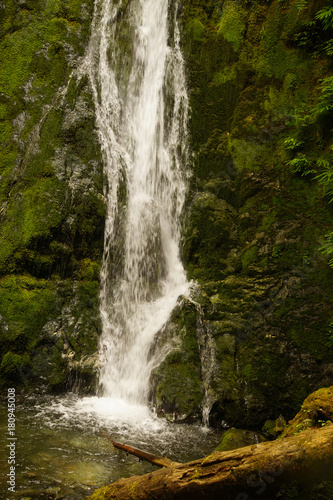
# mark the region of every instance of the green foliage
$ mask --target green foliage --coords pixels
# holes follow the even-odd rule
[[[324,188],[325,194],[328,198],[328,201],[331,203],[333,200],[333,165],[326,160],[322,159],[318,159],[316,164],[322,167],[322,171],[317,175],[315,177]]]
[[[333,110],[333,76],[329,76],[319,81],[321,81],[320,89],[321,93],[319,97],[318,101],[315,107],[315,113],[322,114],[327,113]]]
[[[325,43],[324,49],[328,56],[329,54],[329,56],[333,55],[333,39],[329,40]]]
[[[333,29],[333,6],[329,6],[317,12],[317,13],[315,17],[322,22],[324,29],[327,30]]]
[[[314,171],[312,163],[304,153],[299,153],[296,157],[288,161],[287,160],[287,164],[290,168],[293,173],[298,173],[302,176],[304,176],[316,172]]]
[[[296,0],[295,3],[298,11],[302,11],[305,7],[306,9],[307,3],[308,5],[308,0]]]
[[[304,143],[301,141],[295,140],[297,139],[290,137],[292,138],[288,138],[284,141],[284,145],[286,149],[293,151],[295,151],[303,147]]]

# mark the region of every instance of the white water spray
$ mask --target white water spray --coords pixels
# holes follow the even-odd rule
[[[177,6],[170,7],[168,0],[96,0],[91,39],[84,69],[89,75],[95,103],[97,127],[102,148],[106,179],[105,195],[107,206],[104,255],[101,276],[101,312],[103,327],[101,346],[103,364],[100,375],[100,383],[104,396],[124,399],[130,403],[143,404],[147,401],[149,375],[155,360],[149,358],[149,350],[156,334],[167,321],[181,294],[186,294],[189,287],[179,255],[180,231],[180,220],[185,194],[184,171],[187,158],[187,122],[188,102],[185,83],[184,64],[179,45],[179,32],[176,20]]]

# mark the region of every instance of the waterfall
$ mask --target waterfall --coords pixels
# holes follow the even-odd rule
[[[187,154],[187,121],[188,107],[183,60],[180,49],[177,19],[177,3],[164,0],[96,0],[91,38],[85,62],[85,70],[89,75],[96,112],[96,123],[102,150],[105,175],[105,197],[107,209],[100,298],[103,329],[100,346],[102,361],[100,376],[101,395],[140,404],[147,402],[149,375],[155,360],[149,358],[149,350],[156,334],[167,321],[181,294],[186,294],[189,287],[179,254],[181,213],[184,201]]]

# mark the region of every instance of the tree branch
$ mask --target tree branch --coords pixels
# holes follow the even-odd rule
[[[120,449],[126,452],[138,457],[139,459],[147,461],[159,467],[169,467],[181,464],[179,462],[173,461],[168,458],[155,455],[150,453],[128,445],[119,443],[113,440],[106,434],[102,432],[102,435],[108,439],[112,444],[115,448]]]

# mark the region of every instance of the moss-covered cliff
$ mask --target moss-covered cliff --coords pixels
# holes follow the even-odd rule
[[[102,250],[105,209],[102,193],[103,180],[100,149],[94,127],[94,111],[87,80],[77,77],[74,70],[78,67],[87,45],[93,8],[93,0],[32,0],[6,0],[0,4],[0,131],[1,153],[0,220],[0,328],[1,382],[31,385],[46,385],[49,389],[62,390],[68,385],[70,373],[75,380],[77,371],[92,370],[85,358],[96,351],[98,334],[100,329],[98,311],[99,271]]]
[[[191,326],[182,325],[199,345],[202,360],[209,351],[215,353],[216,363],[210,371],[208,388],[201,365],[197,364],[197,383],[206,386],[206,398],[201,405],[210,404],[210,422],[218,425],[225,420],[229,425],[254,426],[268,418],[277,418],[281,412],[288,418],[311,390],[331,383],[333,375],[332,308],[333,273],[320,249],[325,244],[325,234],[332,230],[332,211],[322,185],[314,177],[322,172],[321,167],[330,156],[332,141],[330,113],[318,113],[315,106],[322,98],[321,79],[331,74],[332,62],[325,48],[332,34],[315,15],[327,2],[265,1],[184,1],[181,15],[184,51],[187,64],[191,109],[191,134],[194,157],[184,234],[184,256],[189,276],[198,282],[201,288],[195,299],[200,305],[209,346],[205,346]],[[174,418],[190,418],[199,412],[196,400],[188,408],[188,396],[169,395],[170,380],[182,373],[181,382],[186,388],[186,359],[171,353],[160,369],[155,370],[153,381],[157,388],[158,408],[162,414],[172,408]],[[177,350],[187,350],[184,343]]]

